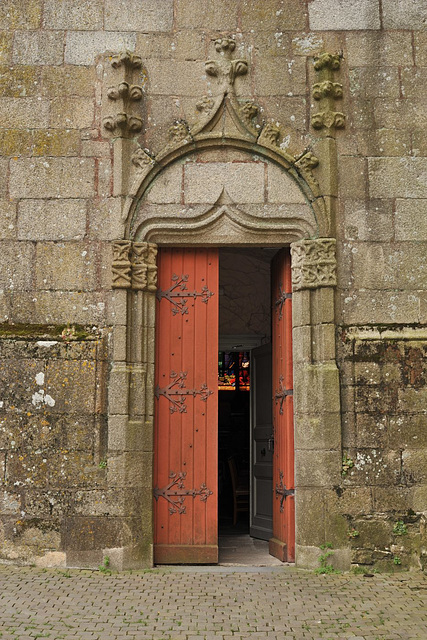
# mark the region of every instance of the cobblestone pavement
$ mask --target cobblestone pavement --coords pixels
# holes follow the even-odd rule
[[[300,639],[321,640],[338,639],[427,640],[427,577],[419,573],[376,574],[372,578],[349,574],[320,576],[290,567],[234,567],[166,568],[143,572],[126,572],[110,575],[94,571],[23,568],[0,566],[0,639],[28,640],[32,638],[49,638],[53,640],[99,640],[160,639],[165,640]]]

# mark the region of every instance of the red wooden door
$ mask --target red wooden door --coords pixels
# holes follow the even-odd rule
[[[158,283],[156,319],[154,482],[154,516],[155,522],[154,559],[155,563],[213,563],[218,562],[217,530],[217,406],[218,304],[218,251],[214,249],[161,249],[158,258]]]
[[[274,442],[273,465],[273,537],[269,540],[270,553],[282,561],[294,562],[295,558],[295,514],[294,491],[294,451],[292,338],[291,264],[289,250],[283,249],[275,256],[272,266],[272,342],[273,364],[273,420]]]

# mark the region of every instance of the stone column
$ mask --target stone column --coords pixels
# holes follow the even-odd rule
[[[108,481],[109,489],[121,489],[123,502],[123,526],[126,531],[126,543],[114,549],[105,549],[117,569],[134,568],[152,566],[152,546],[153,534],[152,501],[154,369],[155,300],[157,281],[157,245],[144,242],[119,241],[114,244],[113,275],[113,286],[116,290],[116,295],[125,294],[127,326],[124,341],[119,330],[120,351],[114,346],[114,360],[110,376],[109,395],[109,432]]]
[[[332,495],[341,482],[342,453],[341,448],[341,422],[339,374],[335,358],[334,289],[336,283],[335,238],[321,238],[314,240],[302,240],[291,245],[293,296],[293,337],[294,383],[296,496],[296,563],[302,567],[319,567],[320,544],[332,543],[334,563],[342,567],[349,563],[347,548],[346,523],[342,517],[331,513]]]

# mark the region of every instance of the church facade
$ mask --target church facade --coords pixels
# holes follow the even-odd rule
[[[0,561],[52,566],[97,567],[107,558],[116,569],[144,568],[160,563],[218,563],[218,535],[235,530],[268,541],[271,555],[314,569],[326,544],[336,568],[425,569],[427,554],[427,259],[427,157],[425,79],[427,72],[425,2],[301,0],[226,1],[149,0],[32,0],[17,3],[7,0],[2,6],[0,128],[1,199],[0,342]]]

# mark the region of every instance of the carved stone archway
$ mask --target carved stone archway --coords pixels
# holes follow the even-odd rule
[[[216,99],[205,97],[200,101],[201,120],[191,129],[185,122],[176,123],[171,129],[171,141],[162,152],[155,156],[138,147],[130,154],[133,170],[126,211],[125,239],[115,242],[113,248],[113,276],[116,342],[110,386],[110,437],[123,443],[131,466],[137,460],[145,468],[137,487],[143,494],[143,541],[123,550],[122,567],[146,566],[152,564],[152,479],[153,440],[156,265],[157,245],[205,246],[209,245],[272,246],[290,245],[292,258],[296,485],[296,561],[299,566],[317,566],[320,544],[333,541],[336,558],[346,565],[348,544],[341,521],[331,518],[326,506],[340,480],[341,464],[341,426],[339,380],[335,357],[334,289],[336,282],[335,242],[330,200],[323,195],[313,172],[319,161],[310,150],[295,158],[279,146],[279,128],[270,122],[261,129],[254,122],[257,107],[251,102],[239,103],[232,89],[235,75],[244,72],[243,61],[223,60],[226,69],[223,91]],[[145,195],[155,180],[175,164],[196,153],[200,155],[213,149],[236,149],[240,152],[254,154],[279,167],[300,189],[311,215],[311,222],[301,219],[267,219],[249,212],[231,200],[225,188],[217,201],[196,216],[180,219],[161,214],[146,216],[141,213]],[[228,240],[224,241],[223,225],[227,226]]]

